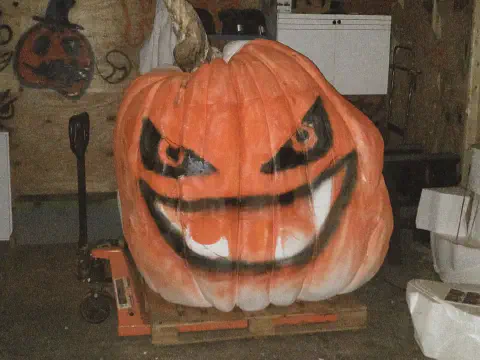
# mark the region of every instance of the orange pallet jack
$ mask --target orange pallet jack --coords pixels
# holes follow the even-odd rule
[[[366,327],[367,315],[366,307],[347,294],[334,299],[318,303],[295,304],[290,307],[271,307],[258,312],[244,312],[237,308],[228,314],[214,309],[196,309],[168,303],[148,288],[141,279],[124,241],[118,240],[108,240],[97,244],[91,249],[88,244],[87,229],[87,210],[85,164],[85,155],[89,139],[89,116],[87,112],[71,117],[69,124],[69,133],[71,149],[77,160],[79,219],[79,232],[77,270],[79,280],[88,283],[90,290],[80,304],[80,313],[86,321],[96,324],[103,322],[110,316],[112,308],[117,308],[118,336],[134,336],[151,335],[153,344],[170,345],[194,343],[266,336],[362,329]]]
[[[112,247],[108,248],[99,248],[91,250],[92,260],[103,260],[108,261],[111,271],[112,280],[115,299],[117,309],[118,325],[118,336],[128,336],[151,335],[151,327],[148,315],[145,308],[145,300],[141,283],[137,275],[136,270],[122,248],[118,247]],[[94,292],[88,296],[95,296]]]
[[[87,232],[87,204],[85,162],[85,155],[89,141],[89,131],[90,125],[88,113],[85,112],[71,117],[69,123],[69,132],[70,146],[77,159],[78,197],[79,219],[79,231],[77,269],[78,280],[88,283],[90,290],[83,300],[80,306],[80,313],[85,320],[91,323],[100,323],[106,320],[110,315],[113,301],[115,298],[118,320],[118,335],[123,336],[151,335],[151,329],[145,309],[142,287],[134,266],[128,255],[128,249],[117,240],[106,241],[98,245],[93,249],[89,248]]]

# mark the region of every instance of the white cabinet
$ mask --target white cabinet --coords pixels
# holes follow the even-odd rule
[[[391,23],[391,16],[334,15],[310,14],[295,14],[277,13],[277,40],[310,58],[317,66],[327,79],[339,92],[345,95],[364,94],[387,94],[388,84]]]
[[[11,190],[10,170],[9,147],[9,135],[5,132],[0,132],[0,241],[8,241],[12,233],[12,213]]]

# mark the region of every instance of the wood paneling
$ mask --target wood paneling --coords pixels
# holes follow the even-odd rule
[[[36,195],[73,193],[77,191],[76,160],[70,149],[67,129],[69,119],[72,115],[85,111],[90,114],[91,128],[91,136],[86,158],[87,164],[87,191],[92,192],[108,192],[116,190],[113,161],[112,136],[116,113],[124,90],[137,75],[138,47],[149,33],[154,9],[154,0],[86,0],[77,2],[70,14],[70,21],[84,27],[81,33],[86,36],[93,48],[97,67],[92,82],[86,93],[81,99],[73,101],[65,98],[51,90],[21,88],[11,64],[0,74],[0,91],[10,89],[13,96],[18,96],[15,106],[15,117],[3,124],[10,130],[11,146],[12,186],[14,195]],[[4,2],[0,4],[3,15],[2,20],[13,29],[13,39],[3,50],[14,50],[20,36],[37,22],[31,17],[45,15],[48,0],[27,0],[19,2]],[[105,60],[106,53],[112,49],[120,50],[126,53],[132,62],[132,71],[127,79],[118,84],[110,84],[104,81],[99,74],[109,74],[112,70]],[[118,65],[122,65],[121,58],[112,59]]]
[[[92,192],[107,192],[116,190],[113,161],[112,142],[112,134],[115,123],[115,116],[121,97],[121,93],[87,93],[79,101],[66,101],[56,93],[45,91],[41,92],[31,89],[24,89],[16,104],[16,114],[11,135],[11,151],[12,185],[15,195],[52,194],[59,194],[75,192],[77,188],[76,165],[76,159],[70,148],[68,133],[68,121],[72,115],[85,111],[90,114],[90,141],[86,155],[87,191]]]

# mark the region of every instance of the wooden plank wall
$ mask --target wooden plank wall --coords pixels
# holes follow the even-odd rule
[[[466,186],[468,181],[468,176],[470,169],[472,157],[471,146],[480,141],[480,1],[476,0],[473,6],[472,33],[470,43],[470,57],[468,81],[467,104],[466,112],[467,116],[463,136],[463,148],[462,175],[463,185]]]
[[[86,93],[81,99],[72,101],[63,97],[54,91],[22,88],[14,74],[11,63],[0,75],[0,91],[10,89],[13,96],[18,96],[15,106],[15,117],[2,124],[10,130],[11,151],[12,185],[14,196],[28,195],[61,194],[76,192],[76,159],[69,147],[68,130],[68,120],[72,115],[85,111],[90,114],[91,128],[91,135],[86,157],[87,167],[87,188],[89,192],[110,192],[116,189],[114,173],[112,146],[112,133],[115,123],[115,116],[124,90],[137,75],[138,47],[151,30],[147,29],[153,19],[153,1],[83,0],[75,5],[70,14],[70,21],[81,25],[85,28],[82,32],[91,43],[98,66],[91,84]],[[1,2],[0,9],[3,13],[3,22],[12,27],[14,38],[7,46],[7,50],[13,50],[20,36],[36,23],[31,16],[44,16],[48,0],[26,0],[19,2]],[[133,70],[128,78],[118,85],[107,84],[98,73],[108,74],[111,69],[105,61],[105,54],[112,49],[121,50],[127,54],[133,63]]]
[[[412,105],[412,115],[405,142],[421,145],[429,153],[446,152],[460,153],[463,149],[465,123],[468,115],[467,106],[468,72],[469,74],[472,20],[472,1],[464,0],[428,0],[424,1],[410,0],[379,0],[367,1],[345,0],[345,7],[348,12],[367,14],[383,14],[392,15],[392,49],[397,45],[405,45],[414,49],[416,60],[415,67],[422,72],[418,77]],[[408,94],[408,76],[404,73],[397,73],[396,82],[396,95],[394,99],[392,115],[394,124],[403,128],[405,117],[406,101]],[[386,99],[357,98],[355,100],[360,108],[372,118],[386,116]],[[392,147],[397,146],[402,140],[392,135],[391,139]],[[399,57],[400,63],[409,66],[411,62],[408,57]]]

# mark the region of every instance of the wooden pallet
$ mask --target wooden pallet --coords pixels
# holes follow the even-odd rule
[[[367,321],[367,307],[358,302],[353,295],[341,295],[327,301],[296,303],[288,307],[280,307],[270,306],[264,310],[255,312],[246,312],[236,308],[232,312],[226,313],[210,308],[192,308],[169,303],[162,299],[159,295],[147,290],[147,297],[152,329],[152,344],[170,345],[218,341],[246,338],[323,332],[334,331],[355,330],[365,328]]]

